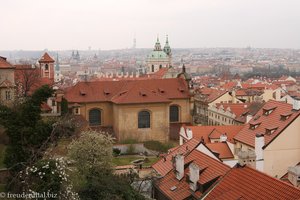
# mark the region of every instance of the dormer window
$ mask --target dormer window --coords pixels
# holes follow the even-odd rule
[[[145,92],[141,91],[140,92],[140,96],[144,96],[143,97],[147,96]]]
[[[273,107],[269,107],[263,108],[263,115],[267,116],[271,114],[276,108],[275,106]]]
[[[279,127],[269,127],[267,128],[266,129],[266,134],[269,135],[273,134],[278,128]]]
[[[103,91],[105,95],[109,95],[111,93],[107,90],[105,90]]]
[[[184,92],[184,88],[179,87],[178,90],[183,93]]]
[[[81,89],[80,94],[81,96],[85,96],[86,94],[86,92],[82,90]]]
[[[280,120],[283,121],[287,120],[292,114],[293,113],[285,113],[280,115]]]
[[[161,93],[165,93],[165,90],[161,88],[158,88],[158,91]]]
[[[249,129],[254,130],[261,124],[259,123],[250,123],[249,125]]]

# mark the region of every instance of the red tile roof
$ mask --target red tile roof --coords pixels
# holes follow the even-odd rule
[[[165,157],[161,159],[152,165],[152,168],[158,173],[163,176],[164,176],[168,173],[173,169],[172,158],[174,156],[177,154],[181,153],[185,155],[198,146],[200,142],[198,140],[192,139],[182,145],[175,148],[172,148],[172,151],[168,153]]]
[[[112,102],[118,104],[143,103],[151,103],[162,102],[169,103],[171,99],[184,99],[190,97],[189,93],[188,88],[184,80],[180,78],[176,78],[172,79],[161,79],[139,80],[113,81],[84,82],[80,82],[66,91],[65,98],[70,102]]]
[[[254,199],[269,200],[276,200],[280,199],[291,200],[300,199],[300,190],[268,175],[246,166],[242,167],[237,167],[233,168],[213,187],[211,193],[210,191],[204,200],[226,200],[241,199],[250,200]]]
[[[292,110],[292,105],[287,103],[270,100],[261,108],[248,124],[246,124],[243,128],[234,138],[234,139],[250,146],[254,147],[255,143],[255,138],[256,134],[263,134],[265,137],[265,146],[269,144],[275,138],[300,115],[300,111]],[[266,129],[272,127],[278,127],[274,133],[270,134],[266,134]],[[292,115],[283,121],[281,115],[292,111]],[[264,115],[264,111],[272,109],[273,107],[274,109],[272,113],[268,115]],[[259,124],[257,128],[253,129],[250,129],[249,124]]]
[[[225,159],[234,158],[234,156],[231,151],[227,143],[225,142],[219,142],[215,143],[209,143],[205,145],[213,152],[216,153],[220,154],[219,155],[218,157],[221,159]]]
[[[220,106],[223,106],[223,109],[226,110],[228,108],[230,108],[231,112],[232,113],[236,115],[236,117],[240,116],[242,114],[247,111],[250,104],[251,103],[218,103],[216,104],[217,108],[220,108]]]
[[[221,90],[209,88],[203,88],[199,90],[199,94],[203,96],[201,97],[202,101],[204,101],[208,103],[210,103],[214,101],[220,97],[227,93],[227,91],[225,90]]]
[[[47,103],[43,102],[41,105],[41,110],[45,112],[51,111],[52,109],[51,108]]]
[[[10,81],[6,79],[4,81],[0,83],[0,89],[2,87],[6,88],[11,87],[15,87],[15,85]]]
[[[221,177],[229,171],[230,167],[217,160],[216,160],[205,154],[201,152],[195,149],[186,156],[185,155],[184,162],[186,167],[184,173],[184,177],[180,181],[176,178],[175,173],[172,169],[166,176],[160,179],[156,182],[156,186],[164,195],[173,200],[182,200],[188,198],[195,193],[189,188],[189,184],[187,180],[188,174],[189,172],[187,163],[188,164],[192,162],[198,165],[200,169],[200,174],[198,182],[199,184],[203,185],[211,181],[215,181]],[[172,191],[173,190],[169,189],[176,185],[176,189]],[[198,189],[197,196],[202,194]]]
[[[47,52],[45,52],[43,56],[40,58],[39,63],[50,63],[55,62],[55,60],[51,58]]]
[[[229,142],[233,142],[233,139],[236,134],[243,128],[243,126],[235,125],[226,125],[222,126],[188,126],[184,127],[187,129],[188,128],[192,130],[193,134],[193,138],[199,141],[203,138],[205,143],[210,143],[210,139],[216,139],[220,138],[221,135],[226,133],[227,135],[227,139]]]
[[[13,65],[6,61],[8,60],[4,57],[1,57],[0,55],[0,69],[11,69],[15,68]]]

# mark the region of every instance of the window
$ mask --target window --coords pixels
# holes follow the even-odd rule
[[[150,128],[150,112],[146,111],[140,111],[138,114],[138,128]]]
[[[154,65],[152,65],[152,72],[154,72]]]
[[[6,100],[11,100],[11,91],[5,91],[5,94]]]
[[[80,108],[77,107],[74,109],[74,113],[75,115],[79,115],[80,113]]]
[[[52,106],[55,106],[56,105],[55,100],[52,100]]]
[[[49,67],[47,63],[45,66],[45,71],[48,71],[49,69]]]
[[[179,107],[175,105],[171,105],[173,106],[170,106],[170,110],[169,114],[170,120],[169,118],[170,122],[178,122],[179,120]]]
[[[89,124],[93,126],[97,125],[101,125],[101,111],[98,109],[93,109],[89,111]]]
[[[159,65],[160,70],[162,67],[162,65]]]

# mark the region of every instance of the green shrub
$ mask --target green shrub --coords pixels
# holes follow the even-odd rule
[[[152,141],[148,141],[144,142],[144,146],[148,149],[160,152],[166,152],[171,148],[175,146],[171,143],[165,143],[165,144],[158,141],[150,140]]]
[[[129,138],[128,138],[124,140],[120,143],[123,144],[135,144],[139,142],[135,139]]]
[[[121,151],[121,150],[117,148],[113,148],[113,155],[116,156],[120,155]]]

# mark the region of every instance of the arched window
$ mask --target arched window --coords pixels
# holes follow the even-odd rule
[[[140,111],[138,114],[138,128],[150,128],[150,112],[146,111]]]
[[[93,126],[97,125],[101,125],[101,111],[98,109],[93,109],[89,111],[89,124]]]
[[[152,65],[152,72],[154,72],[154,65]]]
[[[159,67],[161,70],[162,66],[162,65],[160,65]]]
[[[170,122],[178,122],[179,120],[179,107],[175,105],[171,105],[173,106],[170,106],[170,111],[169,116],[170,118]]]
[[[47,63],[45,66],[45,71],[48,71],[49,69],[49,67]]]

